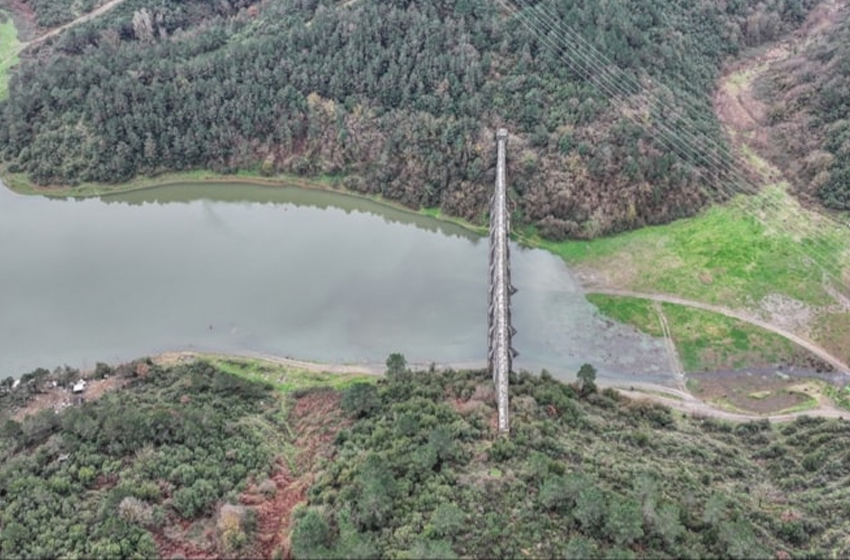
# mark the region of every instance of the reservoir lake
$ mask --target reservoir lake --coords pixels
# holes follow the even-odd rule
[[[337,192],[233,183],[198,183],[172,185],[88,199],[54,199],[14,194],[0,184],[0,378],[65,364],[88,369],[100,361],[113,363],[166,351],[187,350],[270,356],[380,368],[389,353],[402,352],[410,364],[484,367],[486,358],[488,239],[443,221]],[[512,318],[518,331],[513,344],[520,353],[513,367],[538,373],[544,367],[562,379],[572,379],[582,363],[592,363],[604,379],[673,383],[663,341],[601,317],[561,259],[542,250],[511,246],[512,282],[519,290],[512,299]]]

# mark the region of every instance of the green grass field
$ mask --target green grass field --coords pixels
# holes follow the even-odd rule
[[[532,235],[527,241],[560,255],[568,264],[606,273],[616,279],[617,287],[639,291],[672,294],[719,305],[742,308],[752,307],[769,294],[778,293],[814,305],[826,305],[834,302],[823,286],[824,273],[836,284],[848,264],[849,237],[845,229],[804,208],[786,192],[783,184],[765,188],[756,198],[739,198],[725,205],[712,207],[695,217],[660,226],[649,227],[615,236],[587,241],[549,242]]]
[[[659,318],[652,301],[628,297],[618,297],[599,294],[588,294],[587,299],[599,309],[601,313],[617,321],[635,326],[641,331],[656,337],[664,336]]]
[[[216,356],[217,357],[203,357],[220,370],[233,375],[253,381],[270,383],[279,391],[286,393],[303,389],[318,387],[327,387],[339,390],[345,389],[355,383],[366,382],[373,382],[378,378],[374,375],[362,374],[348,374],[312,371],[264,360],[248,358]]]
[[[686,372],[741,369],[750,366],[770,365],[785,361],[792,361],[799,350],[792,342],[776,334],[737,320],[713,313],[672,304],[665,303],[661,306],[670,326],[670,330],[681,361]]]
[[[18,63],[18,58],[17,54],[19,46],[17,31],[12,20],[4,12],[0,12],[0,99],[4,99],[8,94],[8,81],[9,83],[8,71],[11,67]]]

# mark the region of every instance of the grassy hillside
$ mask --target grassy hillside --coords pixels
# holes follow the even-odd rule
[[[697,216],[663,226],[656,226],[595,240],[554,242],[542,240],[532,232],[519,236],[531,244],[544,247],[563,257],[591,292],[595,287],[621,289],[650,294],[661,293],[742,311],[814,341],[842,360],[850,360],[850,326],[844,301],[844,279],[850,267],[850,244],[844,228],[803,205],[780,184],[768,186],[756,197],[739,197],[722,206],[711,207]],[[629,319],[615,312],[611,317]]]
[[[0,389],[0,551],[2,558],[43,557],[135,558],[214,556],[268,557],[283,550],[282,532],[291,506],[303,499],[304,483],[299,481],[322,451],[326,430],[336,430],[346,424],[338,410],[336,393],[320,390],[324,386],[351,383],[351,376],[330,377],[252,361],[216,359],[222,369],[201,361],[165,368],[144,360],[113,369],[101,364],[83,396],[91,401],[79,405],[67,389],[80,374],[71,369],[38,370],[22,377],[19,388],[5,381]],[[103,382],[124,386],[94,400]]]
[[[29,52],[12,79],[9,100],[0,105],[0,155],[11,173],[24,173],[37,184],[116,183],[141,175],[200,168],[229,172],[241,169],[261,174],[334,175],[348,188],[479,222],[485,214],[493,176],[493,132],[501,125],[511,129],[510,180],[518,201],[514,222],[534,225],[548,238],[587,237],[664,222],[692,214],[715,196],[693,168],[706,162],[692,153],[682,162],[587,81],[590,73],[570,67],[541,28],[529,31],[522,23],[533,14],[559,29],[575,30],[629,75],[660,90],[625,92],[643,105],[656,93],[665,95],[664,111],[649,110],[648,118],[675,129],[685,125],[712,140],[723,141],[708,98],[722,61],[745,46],[767,41],[798,25],[816,0],[671,3],[664,0],[598,2],[514,2],[510,10],[490,1],[273,1],[128,0],[109,13]],[[697,92],[694,104],[669,111],[671,99]]]

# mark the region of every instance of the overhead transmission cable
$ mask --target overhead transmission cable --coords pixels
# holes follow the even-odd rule
[[[716,189],[730,198],[738,193],[751,194],[758,192],[757,187],[728,162],[715,154],[720,153],[741,165],[740,157],[730,152],[726,146],[710,138],[695,135],[687,128],[675,131],[665,124],[654,119],[649,122],[637,119],[633,113],[622,110],[624,105],[637,113],[646,109],[633,102],[636,93],[648,94],[649,102],[659,103],[653,94],[615,64],[579,34],[539,5],[535,7],[522,0],[497,0],[504,6],[514,13],[523,25],[536,39],[549,48],[576,73],[585,77],[610,97],[613,104],[619,107],[624,115],[643,127],[661,144],[672,151],[687,163],[696,164],[692,169]],[[823,248],[823,241],[798,227],[789,228],[793,233],[809,237],[809,243],[818,245],[809,248],[808,257],[816,255],[830,264],[834,259],[834,255]],[[781,208],[778,202],[762,198],[758,199],[746,198],[747,211],[766,227],[770,227],[755,211],[756,203],[762,207],[769,206],[776,210]],[[707,167],[716,174],[718,179],[724,177],[731,180],[732,185],[727,185],[722,181],[711,181],[699,164]],[[700,110],[702,106],[683,94],[680,98],[689,103],[691,109]],[[822,213],[816,213],[834,224],[839,224],[832,217]],[[825,271],[836,266],[818,262],[819,266]],[[567,43],[562,36],[572,39],[574,43]],[[565,54],[571,52],[579,58],[572,58]],[[520,4],[522,9],[515,8],[511,3]],[[699,159],[692,156],[696,153],[703,154]],[[544,13],[547,17],[540,16],[539,12]],[[664,118],[656,112],[654,116]]]
[[[593,69],[597,74],[588,73],[588,79],[592,80],[600,88],[613,97],[612,101],[618,101],[628,103],[628,99],[622,99],[623,95],[628,95],[628,90],[617,86],[616,82],[604,81],[600,78],[609,78],[612,73],[609,69],[610,65],[606,58],[602,63],[598,57],[605,57],[599,54],[595,60],[585,53],[578,52],[579,56],[586,56],[580,61],[586,68],[576,68],[575,60],[565,59],[563,52],[559,52],[562,58],[576,71],[580,73],[588,68]],[[739,184],[736,192],[721,183],[713,186],[729,195],[739,191],[748,192],[756,192],[754,185],[745,179],[724,161],[718,161],[714,153],[719,150],[728,154],[728,150],[721,144],[711,141],[715,145],[715,150],[707,150],[710,155],[702,158],[703,162],[708,164],[715,171],[728,177],[730,173]],[[692,138],[690,143],[684,141],[682,134],[678,134],[665,125],[653,123],[655,128],[662,130],[654,134],[663,144],[672,149],[684,160],[692,162],[695,160],[680,152],[682,150],[694,148],[694,143],[700,144],[703,150],[706,150],[704,138],[696,137],[687,130],[683,131]],[[524,12],[518,12],[521,22],[540,40],[554,50],[561,51],[549,36],[540,34],[528,20],[523,20]],[[549,29],[556,29],[545,20],[538,18],[536,21]],[[750,207],[758,201],[762,207],[772,204],[769,200],[751,201]],[[573,33],[577,40],[586,43],[582,36]],[[707,179],[702,169],[698,168],[694,170]],[[821,253],[820,249],[812,248],[812,252]],[[639,123],[645,126],[652,126],[645,122]],[[595,48],[589,52],[592,56],[595,52]],[[631,78],[621,71],[627,80]],[[576,51],[575,45],[571,45],[572,50]],[[801,232],[802,228],[797,228],[797,232]],[[635,120],[633,115],[626,115]],[[635,80],[631,80],[632,84],[636,84]],[[568,32],[573,30],[566,28]],[[826,215],[820,214],[821,218]],[[592,45],[587,45],[592,49]]]
[[[596,73],[588,72],[588,79],[593,81],[600,88],[613,97],[612,101],[616,102],[620,98],[621,103],[628,103],[629,99],[622,99],[623,95],[628,95],[630,91],[609,80],[612,72],[609,68],[614,65],[583,38],[567,26],[559,26],[580,43],[587,45],[589,52],[579,52],[575,45],[570,45],[571,50],[576,52],[580,57],[585,56],[580,61],[585,67],[593,69]],[[757,192],[755,186],[744,178],[723,160],[718,161],[714,153],[718,151],[729,153],[725,146],[710,139],[715,150],[707,150],[710,155],[703,158],[714,170],[727,177],[731,174],[739,185],[738,191],[749,192]],[[695,143],[699,143],[703,150],[707,149],[703,138],[694,136],[689,130],[683,131],[692,139],[690,144],[683,140],[682,135],[670,130],[668,126],[653,123],[656,129],[662,129],[661,133],[656,132],[655,136],[664,144],[674,149],[681,158],[687,161],[690,159],[675,149],[693,149]],[[542,42],[557,51],[573,70],[582,73],[582,68],[576,68],[575,60],[566,59],[557,44],[547,35],[541,35],[528,20],[526,12],[520,11],[516,13],[525,26]],[[551,23],[537,16],[536,22],[549,30],[558,31]],[[643,88],[624,72],[620,71],[618,78],[629,80],[638,91]],[[730,195],[735,192],[721,182],[714,186]],[[759,200],[750,200],[750,207],[759,202],[762,207],[771,205],[771,201]],[[811,253],[827,256],[820,248],[812,247]],[[705,178],[704,171],[698,168],[694,170]],[[684,96],[686,101],[691,101],[691,106],[700,107]],[[795,233],[802,233],[802,228],[797,227]],[[819,216],[829,219],[827,215],[820,213]],[[528,11],[533,13],[534,8],[529,7]],[[812,243],[820,243],[815,237]],[[777,204],[773,202],[772,206],[778,208]],[[633,115],[625,114],[634,120]],[[731,159],[738,159],[733,154]],[[609,78],[607,82],[602,78]],[[550,19],[556,19],[550,15]],[[595,60],[592,55],[596,55]]]
[[[517,11],[517,15],[529,31],[539,40],[554,50],[575,71],[604,90],[616,101],[630,105],[631,109],[639,112],[645,108],[633,101],[636,93],[647,93],[646,88],[604,56],[579,34],[563,24],[559,28],[533,12],[542,8],[532,7],[521,0],[515,2],[523,5],[527,11]],[[694,148],[681,140],[681,134],[677,134],[666,125],[653,122],[654,126],[667,133],[661,137],[677,151]],[[727,149],[720,145],[712,146],[712,150],[702,145],[702,160],[713,159],[718,166],[723,163],[712,154],[717,150],[728,153]],[[576,43],[560,45],[549,35],[557,35],[568,34]],[[565,58],[563,52],[565,48],[579,56],[579,60]],[[544,28],[549,34],[541,34],[534,24]],[[694,137],[696,142],[702,142],[702,138]],[[618,76],[611,68],[617,69]],[[638,122],[646,126],[650,123]],[[550,15],[549,19],[556,19]]]
[[[650,117],[657,118],[662,124],[653,121],[653,125],[668,134],[660,134],[663,140],[672,143],[674,148],[692,150],[697,147],[702,154],[699,160],[713,166],[715,170],[728,175],[733,169],[726,160],[716,154],[733,159],[740,159],[725,144],[717,142],[709,137],[694,134],[686,128],[674,130],[664,123],[665,115],[658,113],[658,99],[652,99],[652,95],[645,86],[641,86],[638,82],[608,59],[582,36],[567,26],[562,24],[560,30],[550,22],[558,19],[541,4],[533,7],[520,0],[516,3],[526,5],[528,10],[537,10],[547,15],[550,21],[537,16],[537,22],[555,35],[562,30],[579,44],[579,48],[569,44],[573,51],[584,50],[576,54],[585,57],[581,62],[599,74],[591,74],[587,77],[617,100],[624,104],[633,104],[631,93],[648,93],[652,103]],[[688,109],[698,114],[708,108],[702,103],[696,102],[685,94],[678,98],[685,101]],[[536,33],[538,39],[543,39],[560,51],[560,45],[556,45],[549,36]],[[740,185],[740,190],[749,193],[754,193],[758,190],[751,184]],[[704,125],[709,128],[714,124],[707,119],[698,119]],[[623,86],[623,81],[634,88],[634,92]],[[616,68],[621,75],[615,75],[611,68]],[[734,178],[741,182],[740,176]],[[528,25],[530,31],[536,31]],[[718,188],[725,188],[721,183]],[[730,192],[727,188],[724,195]]]
[[[562,30],[581,45],[565,45],[583,59],[579,61],[585,68],[588,79],[611,96],[613,103],[619,101],[621,105],[629,104],[632,109],[639,111],[641,107],[633,103],[634,93],[649,93],[650,100],[653,96],[647,89],[618,67],[590,44],[579,34],[563,24],[557,29],[550,22],[537,16],[536,22],[554,34]],[[758,190],[750,183],[742,179],[726,161],[715,155],[720,152],[734,159],[736,156],[730,152],[726,146],[709,139],[707,145],[705,137],[695,135],[686,129],[675,131],[662,121],[665,116],[657,113],[648,115],[659,118],[660,122],[636,121],[646,127],[661,129],[655,135],[688,162],[700,161],[711,166],[713,170],[726,175],[734,174],[736,179],[744,184],[739,186],[740,191],[754,194]],[[561,45],[556,44],[548,35],[543,35],[525,20],[524,24],[538,39],[545,43],[564,59]],[[721,183],[715,187],[731,195],[732,190]],[[689,150],[703,154],[698,159],[686,154]],[[634,87],[632,92],[620,85],[625,82]],[[543,8],[535,8],[520,0],[516,2],[528,6],[529,11]],[[575,60],[564,60],[575,70]],[[520,18],[527,17],[525,12],[517,12]],[[700,108],[697,104],[691,102],[691,107]],[[618,71],[620,75],[609,69],[613,67]],[[658,110],[653,105],[650,110]],[[633,115],[625,114],[634,120]]]

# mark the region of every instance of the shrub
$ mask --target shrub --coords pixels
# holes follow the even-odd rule
[[[583,364],[580,368],[577,374],[577,379],[579,380],[581,389],[581,395],[584,396],[596,392],[596,382],[597,371],[591,364]]]
[[[430,531],[426,531],[428,536],[447,537],[453,536],[461,532],[464,526],[466,516],[460,508],[454,503],[445,503],[439,505],[432,514],[430,525]]]
[[[120,503],[118,507],[118,515],[129,523],[145,526],[151,525],[153,521],[153,510],[150,505],[132,496],[126,496]]]
[[[499,439],[493,443],[493,444],[488,450],[488,455],[490,459],[496,462],[504,462],[514,457],[518,450],[516,445],[510,439]]]
[[[207,480],[201,479],[194,482],[193,486],[186,488],[181,488],[175,492],[172,498],[172,505],[183,518],[192,519],[200,513],[208,509],[218,497],[217,493],[213,485]]]
[[[372,383],[355,383],[347,389],[344,393],[341,401],[341,405],[344,410],[352,414],[357,418],[361,418],[367,416],[381,404],[377,389]]]
[[[591,485],[582,489],[579,494],[573,511],[573,515],[580,524],[585,533],[594,533],[605,514],[605,495],[595,486]]]
[[[328,558],[331,544],[331,531],[329,525],[320,511],[314,508],[307,508],[305,512],[296,520],[291,539],[293,557],[306,559],[315,558]]]
[[[216,524],[216,529],[219,541],[225,551],[231,553],[239,549],[247,543],[247,537],[245,523],[247,515],[246,507],[229,504],[224,504],[219,511],[218,518]]]
[[[548,476],[543,483],[538,494],[538,498],[541,504],[545,509],[562,513],[567,513],[572,502],[572,498],[569,492],[566,480],[561,476]]]
[[[634,500],[614,500],[609,504],[605,527],[605,531],[606,535],[619,545],[629,545],[636,540],[641,538],[644,534],[642,526],[643,522],[643,518],[640,507]]]

